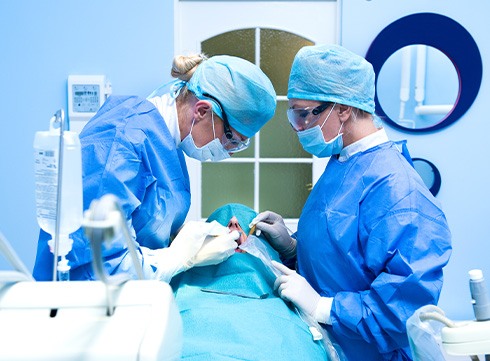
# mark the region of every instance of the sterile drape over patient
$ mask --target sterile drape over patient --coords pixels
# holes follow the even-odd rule
[[[300,317],[291,305],[286,304],[274,291],[273,286],[276,276],[260,259],[249,254],[237,252],[221,264],[202,267],[195,267],[173,278],[171,282],[184,324],[184,342],[182,359],[191,360],[304,360],[329,360],[321,341],[314,341],[308,326]],[[244,233],[249,234],[248,224],[257,214],[247,207],[237,204],[231,204],[220,208],[209,217],[208,221],[216,220],[225,226],[234,215],[239,220]],[[264,241],[254,238],[255,242],[261,242],[260,246],[267,250],[271,258],[278,261],[278,254]]]

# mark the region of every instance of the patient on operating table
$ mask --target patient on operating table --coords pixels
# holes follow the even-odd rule
[[[279,261],[279,256],[266,241],[254,236],[247,237],[250,231],[248,225],[257,214],[253,210],[240,204],[228,204],[218,209],[208,218],[208,222],[215,221],[241,233],[237,242],[239,247],[235,253],[220,264],[194,267],[175,276],[170,283],[183,320],[184,336],[182,359],[193,360],[313,360],[336,360],[327,355],[323,341],[313,339],[313,335],[309,327],[293,307],[287,304],[274,292],[273,285],[276,277],[272,266],[267,265],[269,259]],[[248,251],[243,253],[242,247]]]

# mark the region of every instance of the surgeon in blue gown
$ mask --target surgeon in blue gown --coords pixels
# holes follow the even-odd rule
[[[268,77],[255,65],[241,58],[223,55],[207,58],[204,54],[174,57],[171,74],[176,80],[163,95],[157,92],[146,99],[135,96],[111,96],[84,128],[80,135],[82,148],[84,209],[88,208],[92,201],[110,193],[118,197],[134,240],[139,247],[140,257],[146,278],[151,278],[154,270],[145,260],[144,249],[155,249],[169,246],[170,237],[182,226],[190,206],[190,193],[189,178],[183,152],[199,161],[219,161],[249,146],[250,138],[275,114],[276,94]],[[95,278],[91,265],[91,253],[89,241],[81,229],[71,235],[73,246],[67,257],[71,268],[70,276],[71,280],[90,280]],[[125,242],[121,236],[104,250],[105,267],[108,274],[127,273],[136,278]],[[48,245],[49,235],[41,230],[33,275],[38,280],[51,280],[53,272],[53,256]]]
[[[443,284],[443,267],[448,263],[451,252],[451,234],[441,205],[432,195],[413,167],[404,141],[389,141],[384,129],[374,120],[375,75],[372,66],[363,58],[342,47],[334,45],[318,45],[301,48],[293,62],[288,85],[288,119],[305,150],[318,157],[330,157],[324,173],[313,188],[302,211],[296,233],[290,236],[280,215],[270,211],[259,214],[252,223],[263,232],[288,266],[276,265],[283,274],[276,279],[275,287],[284,299],[289,300],[328,329],[339,343],[349,360],[412,360],[406,330],[406,320],[422,305],[437,304]]]

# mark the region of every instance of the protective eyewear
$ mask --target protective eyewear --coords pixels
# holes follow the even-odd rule
[[[207,97],[215,101],[221,111],[224,128],[224,133],[222,137],[221,142],[226,151],[230,153],[236,153],[247,149],[250,144],[250,138],[243,139],[233,132],[228,121],[226,114],[223,107],[217,98],[207,93],[203,93],[203,96]]]
[[[320,119],[319,115],[333,103],[328,102],[320,105],[316,107],[296,108],[289,108],[287,111],[287,116],[289,121],[291,125],[295,131],[302,131],[310,128]]]

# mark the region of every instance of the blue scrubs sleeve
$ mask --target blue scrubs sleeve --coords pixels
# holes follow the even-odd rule
[[[376,276],[369,290],[358,292],[338,292],[335,296],[331,314],[332,326],[337,334],[355,338],[359,335],[366,341],[376,346],[381,353],[387,353],[407,345],[405,322],[420,305],[437,304],[443,281],[443,268],[447,263],[451,254],[450,233],[445,218],[432,218],[416,210],[408,210],[403,211],[399,210],[387,215],[371,230],[365,251],[367,268]]]

